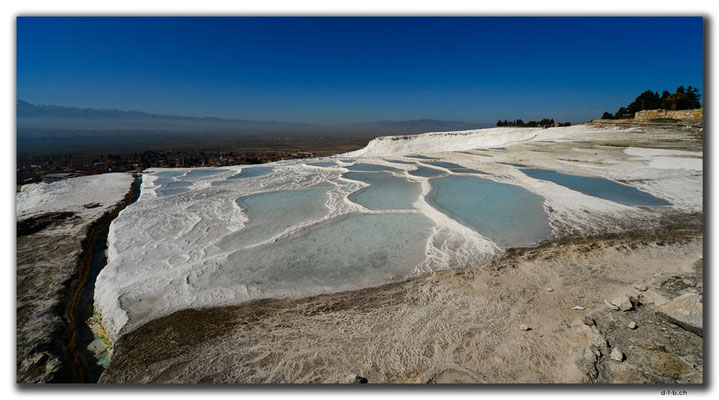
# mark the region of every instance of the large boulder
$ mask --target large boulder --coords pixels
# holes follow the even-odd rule
[[[698,294],[694,293],[689,293],[677,297],[669,302],[660,306],[656,310],[656,314],[661,317],[685,329],[703,337],[703,305]]]

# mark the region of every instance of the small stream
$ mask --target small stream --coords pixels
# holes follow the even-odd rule
[[[75,313],[75,321],[77,333],[77,344],[76,351],[80,366],[83,383],[95,383],[109,363],[110,355],[102,339],[95,334],[88,324],[88,320],[92,319],[94,315],[94,292],[96,280],[100,272],[107,263],[107,241],[109,230],[109,226],[99,236],[92,250],[92,259],[89,273],[86,284],[79,298]],[[138,176],[135,180],[137,185],[130,204],[136,202],[141,193],[142,178]]]

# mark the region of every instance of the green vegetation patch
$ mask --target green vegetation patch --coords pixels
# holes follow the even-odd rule
[[[642,93],[631,103],[626,107],[620,107],[618,111],[613,115],[605,111],[601,118],[604,119],[618,119],[633,118],[636,113],[643,110],[653,110],[657,109],[672,110],[678,110],[697,109],[702,107],[701,99],[701,95],[698,88],[690,86],[679,86],[674,93],[664,90],[662,94],[648,90]],[[659,123],[665,121],[655,121]]]

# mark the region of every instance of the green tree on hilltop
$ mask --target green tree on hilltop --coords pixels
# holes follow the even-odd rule
[[[632,103],[627,106],[627,111],[633,114],[639,111],[646,110],[656,109],[660,108],[660,98],[658,94],[649,90],[640,94]]]
[[[687,103],[688,109],[693,109],[702,108],[701,100],[701,94],[699,94],[699,89],[688,86],[687,95],[688,102]]]
[[[614,114],[614,119],[632,118],[636,112],[644,110],[658,109],[673,110],[697,109],[702,107],[701,100],[701,94],[699,94],[699,89],[691,86],[679,86],[674,93],[670,93],[666,90],[663,91],[661,96],[656,92],[649,90],[645,91],[635,98],[635,100],[626,107],[620,107],[618,111]],[[605,112],[601,119],[611,119],[609,113]]]
[[[672,94],[670,93],[666,90],[664,90],[660,99],[660,108],[663,109],[667,110],[671,109],[672,105]]]
[[[620,107],[615,114],[614,118],[616,119],[620,119],[631,118],[628,113],[628,111],[626,108],[622,107]]]

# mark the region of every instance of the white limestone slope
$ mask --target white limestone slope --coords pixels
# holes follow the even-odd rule
[[[294,160],[262,165],[274,168],[270,174],[239,179],[226,179],[258,166],[223,167],[221,172],[211,175],[195,174],[185,192],[161,197],[158,182],[168,183],[167,174],[160,180],[155,170],[144,173],[141,198],[122,212],[110,227],[107,266],[96,279],[95,302],[108,335],[113,340],[145,323],[182,309],[232,305],[260,298],[305,296],[373,286],[443,269],[480,265],[503,252],[492,240],[430,205],[425,199],[431,188],[429,179],[408,174],[424,161],[403,156],[422,154],[484,172],[481,178],[519,186],[543,198],[553,234],[584,234],[616,231],[629,221],[638,221],[649,226],[657,220],[658,210],[628,206],[586,195],[547,181],[532,179],[507,162],[623,181],[673,202],[678,210],[701,211],[701,170],[678,168],[672,163],[654,167],[655,158],[677,155],[624,152],[612,146],[598,152],[574,154],[573,143],[627,136],[633,130],[598,128],[583,125],[550,129],[504,128],[376,138],[363,149],[323,161],[333,161],[336,165],[319,167],[307,164],[315,160]],[[348,200],[348,196],[369,184],[341,176],[356,162],[392,167],[391,174],[422,185],[418,199],[407,209],[373,210]],[[570,156],[552,153],[559,143]],[[193,169],[178,169],[177,180]],[[480,155],[472,149],[491,149]]]
[[[131,175],[123,173],[109,173],[97,175],[78,177],[50,183],[41,183],[29,184],[22,186],[21,191],[16,194],[16,210],[18,219],[26,218],[35,214],[57,211],[71,211],[81,215],[95,215],[99,211],[112,207],[126,195],[133,180]],[[90,203],[99,203],[99,207],[89,208],[82,207]]]
[[[577,126],[546,129],[538,128],[495,128],[448,132],[433,132],[414,135],[386,136],[373,139],[365,148],[344,154],[349,157],[382,157],[432,153],[476,149],[496,148],[534,140],[541,140],[558,139],[582,132],[585,132],[588,128],[584,126]]]

